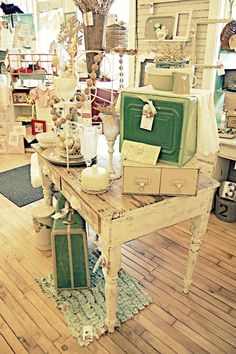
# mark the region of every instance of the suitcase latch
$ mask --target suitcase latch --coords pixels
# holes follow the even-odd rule
[[[138,185],[139,185],[139,190],[142,191],[144,190],[145,185],[149,185],[150,183],[150,179],[148,178],[135,178],[135,184]]]

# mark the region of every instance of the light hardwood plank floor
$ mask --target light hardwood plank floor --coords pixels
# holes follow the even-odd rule
[[[122,265],[132,275],[139,280],[153,298],[153,303],[110,335],[105,335],[86,348],[81,348],[72,336],[60,312],[40,290],[35,280],[52,271],[52,260],[50,252],[42,252],[35,248],[33,241],[31,212],[33,208],[41,203],[41,201],[19,208],[1,195],[0,196],[0,354],[17,353],[48,354],[61,353],[71,354],[84,353],[104,354],[173,353],[236,353],[236,224],[223,223],[211,214],[207,233],[202,245],[190,294],[185,296],[182,291],[182,281],[186,263],[189,240],[188,222],[171,227],[130,242],[122,247]],[[30,154],[0,157],[0,171],[10,169],[30,162]]]

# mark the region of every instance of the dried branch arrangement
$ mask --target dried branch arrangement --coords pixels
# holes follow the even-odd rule
[[[68,21],[62,24],[60,28],[60,32],[58,38],[58,42],[64,46],[67,50],[68,53],[70,57],[70,61],[68,65],[68,69],[65,74],[64,76],[73,76],[73,74],[74,60],[77,54],[77,45],[80,45],[82,42],[82,34],[78,34],[83,32],[83,25],[77,20],[75,16],[72,16]]]
[[[82,13],[91,12],[91,11],[94,13],[106,15],[109,11],[111,6],[114,1],[115,0],[74,0],[75,5],[78,6],[78,7]]]
[[[82,39],[82,35],[83,34],[77,36],[77,35],[80,31],[82,33],[83,31],[83,26],[76,18],[76,16],[72,16],[69,20],[60,25],[60,32],[58,38],[58,42],[64,46],[67,46],[71,44],[73,40],[73,39],[76,35],[77,37],[78,44],[81,44]]]
[[[167,46],[163,46],[160,50],[156,51],[155,63],[156,62],[174,62],[187,60],[189,59],[187,53],[182,49],[180,45],[173,46],[165,45]]]
[[[107,115],[115,116],[117,115],[116,104],[116,100],[117,102],[116,98],[110,105],[106,106],[105,105],[96,103],[96,109],[101,113]]]

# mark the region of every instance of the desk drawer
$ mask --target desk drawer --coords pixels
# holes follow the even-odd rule
[[[42,171],[42,173],[44,176],[48,176],[49,178],[55,185],[60,192],[61,189],[61,179],[60,175],[55,172],[48,164],[44,162],[44,160],[39,157],[39,161]]]
[[[74,191],[62,178],[61,183],[62,187],[61,189],[62,193],[65,197],[70,203],[72,207],[73,208],[78,211],[81,215],[91,226],[96,233],[100,233],[100,223],[99,216],[82,200],[79,196],[74,194],[76,193]]]
[[[218,154],[220,157],[224,157],[236,161],[236,146],[221,144],[220,145],[220,150]]]
[[[50,169],[50,178],[60,192],[61,189],[61,177],[52,169]]]

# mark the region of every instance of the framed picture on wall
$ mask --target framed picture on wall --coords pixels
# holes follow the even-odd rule
[[[33,119],[31,122],[32,126],[32,134],[35,135],[39,133],[46,132],[46,121],[42,120]]]
[[[28,98],[28,94],[24,92],[19,92],[21,93],[13,93],[13,102],[16,103],[26,103]]]
[[[158,22],[162,27],[163,25],[166,27],[167,33],[165,39],[172,39],[173,37],[173,33],[175,18],[175,16],[169,16],[161,15],[163,16],[158,15],[160,16],[152,16],[147,18],[145,25],[145,38],[148,39],[157,39],[157,35],[154,29],[155,29],[155,26]]]
[[[145,69],[148,64],[154,63],[154,55],[146,54],[138,56],[137,61],[136,68],[135,87],[140,87],[145,86],[149,84],[147,76],[145,72]]]
[[[192,10],[184,10],[176,13],[174,26],[173,35],[173,39],[176,40],[188,40],[189,38],[190,29],[192,14]]]
[[[24,127],[23,127],[21,122],[0,122],[0,154],[21,154],[25,153],[24,142],[24,137],[23,139],[24,131]]]

